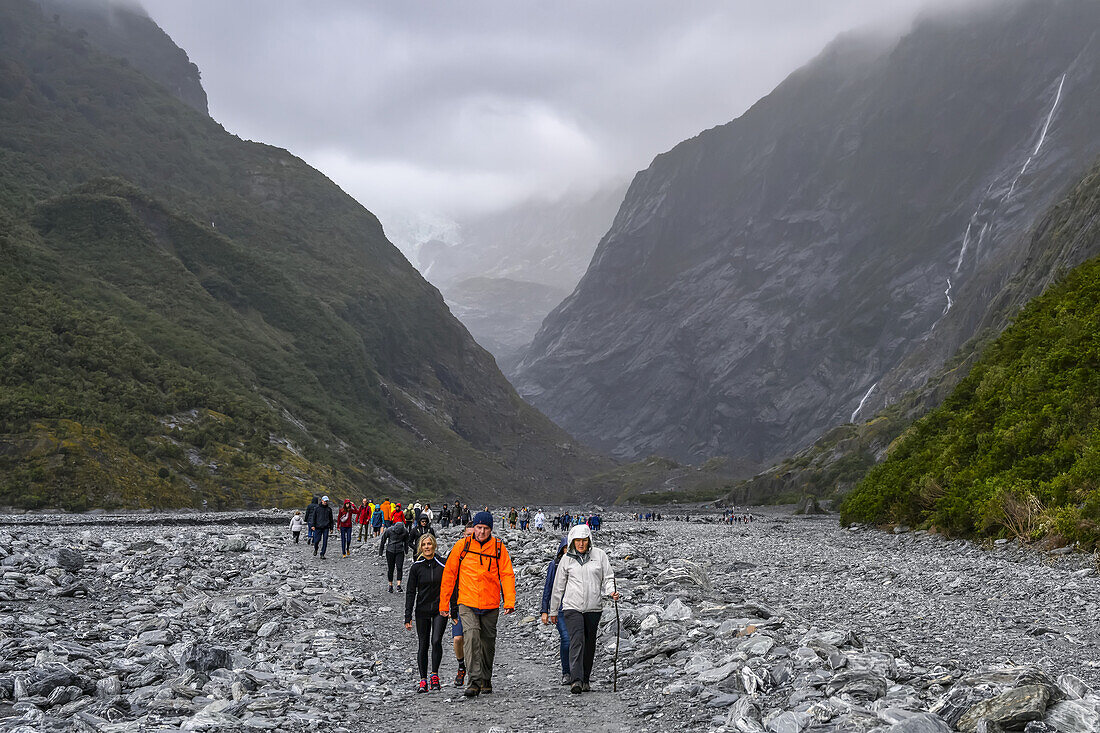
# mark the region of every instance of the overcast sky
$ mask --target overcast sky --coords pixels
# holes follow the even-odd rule
[[[552,197],[560,192],[626,179],[678,142],[736,117],[841,32],[866,26],[902,29],[928,0],[571,0],[379,0],[141,0],[152,17],[185,49],[201,70],[213,117],[239,136],[284,147],[320,169],[371,210],[383,216],[404,210],[452,216],[495,210],[534,195]]]

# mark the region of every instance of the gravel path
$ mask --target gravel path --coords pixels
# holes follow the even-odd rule
[[[556,631],[536,622],[545,568],[557,546],[557,535],[501,531],[517,569],[518,612],[500,620],[493,695],[467,700],[451,685],[456,667],[447,638],[439,693],[415,694],[415,633],[403,629],[403,595],[388,594],[376,542],[356,543],[351,558],[340,558],[338,537],[323,562],[289,539],[280,514],[221,515],[206,525],[171,517],[122,518],[53,517],[49,526],[0,520],[0,659],[0,731],[260,730],[324,730],[555,731],[683,730],[822,733],[973,730],[964,714],[985,704],[993,720],[1002,695],[1031,695],[1032,719],[1063,733],[1100,731],[1100,646],[1100,583],[1094,554],[1045,555],[1009,544],[981,547],[921,533],[888,534],[866,529],[844,530],[831,518],[792,518],[771,509],[752,524],[727,526],[704,521],[643,523],[610,517],[595,541],[610,552],[623,594],[618,693],[610,690],[615,615],[605,612],[593,692],[576,697],[560,684]],[[459,536],[453,529],[440,537],[445,549]]]
[[[1096,555],[1046,555],[1010,543],[984,548],[970,541],[951,541],[922,532],[891,535],[868,529],[843,530],[833,517],[787,518],[773,516],[765,523],[718,528],[731,562],[752,565],[736,571],[717,574],[746,591],[822,627],[844,627],[856,630],[866,644],[891,648],[928,663],[952,660],[967,668],[1005,664],[1036,664],[1052,672],[1069,671],[1100,687],[1100,582]]]
[[[597,666],[597,680],[591,693],[574,696],[560,683],[561,672],[557,657],[557,635],[553,627],[544,627],[536,620],[541,599],[543,574],[521,573],[517,579],[517,613],[499,616],[497,649],[494,667],[494,694],[467,700],[453,683],[457,666],[447,632],[440,678],[444,686],[442,691],[417,695],[413,690],[419,678],[415,663],[416,634],[403,628],[404,595],[387,593],[386,568],[374,542],[355,543],[352,558],[339,558],[339,547],[323,564],[307,553],[299,553],[303,577],[319,579],[324,571],[327,584],[354,591],[358,603],[374,608],[375,635],[380,639],[378,651],[382,666],[390,672],[385,676],[402,715],[415,717],[418,729],[433,731],[575,731],[582,720],[584,730],[606,732],[636,729],[638,719],[620,694],[612,692],[610,679],[604,680]],[[369,711],[360,720],[366,730],[382,730],[392,718]],[[446,553],[459,535],[453,530],[440,533],[440,544]],[[542,540],[558,545],[553,535],[542,534]],[[503,533],[507,545],[510,533]]]

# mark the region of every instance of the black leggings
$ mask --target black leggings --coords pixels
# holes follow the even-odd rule
[[[388,581],[392,585],[394,578],[394,572],[396,566],[396,578],[399,584],[402,578],[402,572],[405,554],[399,553],[387,552]]]
[[[443,654],[442,641],[443,635],[447,625],[447,618],[436,613],[430,616],[416,616],[415,621],[419,644],[418,651],[418,663],[421,679],[427,679],[427,666],[429,639],[431,644],[432,658],[432,673],[437,675]]]

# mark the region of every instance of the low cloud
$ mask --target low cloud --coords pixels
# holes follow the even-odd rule
[[[553,196],[570,188],[593,189],[646,167],[653,156],[706,128],[732,120],[839,33],[860,26],[905,26],[925,0],[830,0],[782,0],[767,4],[704,0],[684,4],[653,0],[569,0],[553,3],[529,0],[369,3],[341,0],[318,3],[258,0],[144,0],[148,12],[189,54],[201,69],[213,116],[238,135],[288,148],[319,168],[375,212],[419,210],[457,216],[498,209],[530,196]]]

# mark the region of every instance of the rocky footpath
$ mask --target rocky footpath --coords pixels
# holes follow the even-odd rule
[[[640,523],[610,516],[596,541],[612,555],[620,587],[617,691],[611,691],[616,620],[610,605],[603,619],[594,692],[575,697],[560,685],[556,631],[537,622],[543,575],[558,542],[555,534],[503,531],[517,570],[518,613],[501,619],[493,696],[467,700],[450,684],[456,665],[448,645],[442,666],[443,692],[415,694],[415,636],[401,626],[404,596],[387,594],[375,543],[356,543],[351,558],[341,558],[336,540],[322,562],[261,515],[240,515],[240,524],[173,524],[173,517],[116,518],[58,517],[45,527],[8,517],[0,530],[0,731],[242,730],[384,730],[415,726],[425,730],[682,730],[686,724],[701,730],[765,733],[1000,731],[1081,733],[1100,730],[1100,662],[1100,588],[1095,555],[1043,555],[1010,545],[983,547],[922,534],[840,529],[833,519],[771,516],[753,524],[728,526],[705,521]],[[445,547],[458,538],[454,530],[441,534]]]

